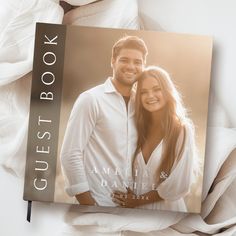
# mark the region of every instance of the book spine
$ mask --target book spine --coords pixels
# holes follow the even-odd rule
[[[58,143],[61,101],[63,81],[64,55],[65,51],[66,26],[62,25],[37,23],[36,28],[34,56],[31,95],[29,120],[27,152],[26,160],[25,179],[23,200],[49,201],[53,201],[55,188],[56,168],[58,152]]]

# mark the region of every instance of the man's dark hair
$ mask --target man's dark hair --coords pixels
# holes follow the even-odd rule
[[[139,51],[142,53],[144,62],[146,62],[146,57],[148,53],[148,51],[145,42],[140,38],[136,36],[125,36],[120,39],[113,45],[112,52],[112,57],[115,61],[117,57],[122,49],[134,49]]]

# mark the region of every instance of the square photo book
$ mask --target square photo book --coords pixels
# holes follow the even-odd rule
[[[149,31],[101,28],[37,23],[36,32],[28,135],[27,156],[25,175],[24,200],[31,201],[57,202],[92,206],[95,210],[101,207],[114,207],[199,213],[201,209],[201,199],[205,151],[212,51],[212,37],[206,36]]]

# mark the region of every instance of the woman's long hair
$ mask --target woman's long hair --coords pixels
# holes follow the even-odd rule
[[[173,83],[169,75],[166,71],[159,67],[152,66],[146,68],[141,74],[138,79],[135,102],[135,115],[136,125],[138,133],[138,139],[137,146],[134,157],[133,162],[133,170],[134,168],[135,158],[140,151],[144,144],[147,138],[149,127],[151,123],[150,116],[150,112],[146,111],[143,106],[141,100],[141,95],[142,85],[144,80],[149,77],[155,78],[159,84],[164,97],[166,100],[166,104],[164,108],[164,115],[161,123],[164,133],[163,142],[162,157],[162,161],[160,167],[157,171],[157,173],[163,172],[167,176],[169,176],[172,167],[175,161],[178,161],[181,157],[184,148],[186,137],[186,129],[190,129],[193,135],[194,133],[193,126],[191,120],[187,118],[186,109],[184,108],[182,100],[179,93]],[[159,174],[157,182],[165,180],[161,178]],[[181,136],[184,138],[177,139]],[[175,148],[178,146],[179,148]]]

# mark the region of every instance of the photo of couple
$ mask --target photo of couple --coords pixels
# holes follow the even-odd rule
[[[201,189],[202,165],[197,146],[195,130],[195,126],[183,102],[182,95],[168,72],[159,65],[146,63],[150,53],[144,39],[139,36],[126,34],[115,41],[112,47],[110,61],[112,74],[107,76],[102,83],[92,86],[78,94],[71,109],[62,140],[60,154],[61,167],[65,181],[65,190],[68,196],[72,197],[81,205],[91,205],[96,206],[168,210],[173,211],[187,212],[192,209],[188,207],[188,198],[197,199],[196,207],[199,211]]]

